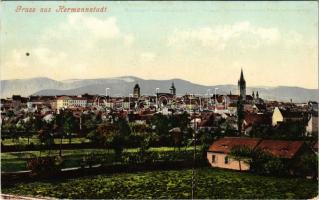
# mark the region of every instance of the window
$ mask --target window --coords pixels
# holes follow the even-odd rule
[[[212,163],[215,163],[216,161],[216,155],[212,155]]]
[[[227,164],[229,163],[229,159],[227,155],[225,158],[225,162],[224,160],[225,164]]]

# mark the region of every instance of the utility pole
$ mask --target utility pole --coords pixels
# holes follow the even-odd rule
[[[195,195],[195,173],[196,157],[196,114],[194,110],[194,128],[193,139],[194,143],[193,158],[192,176],[192,199],[194,199]]]
[[[62,120],[61,119],[61,123],[62,129],[60,133],[61,133],[60,138],[60,147],[59,156],[62,156],[62,145],[64,132],[64,128],[63,125],[64,127],[63,122],[63,116],[64,115],[60,116]],[[56,113],[55,122],[56,127],[57,126],[56,123],[57,114]]]
[[[128,108],[128,112],[129,114],[131,110],[130,107],[131,103],[130,98],[132,97],[133,99],[133,94],[129,94],[129,103]]]
[[[80,119],[80,126],[79,127],[81,133],[82,131],[82,116],[83,110],[81,108]]]
[[[216,97],[217,93],[216,95],[216,90],[218,90],[218,88],[215,88],[215,100],[214,98],[215,102],[215,114],[217,111],[217,107],[216,109],[217,103],[217,98]]]
[[[159,106],[158,105],[158,98],[159,88],[156,88],[156,111],[157,111]]]
[[[212,104],[210,96],[210,93],[211,89],[207,89],[207,109],[209,106],[210,105]]]

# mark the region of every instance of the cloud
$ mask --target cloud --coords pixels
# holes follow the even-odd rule
[[[142,54],[141,52],[140,58],[141,62],[150,62],[154,60],[156,56],[154,53],[148,52],[143,52]]]
[[[28,64],[28,61],[26,59],[26,51],[21,49],[13,49],[9,57],[6,60],[5,58],[4,66],[6,66],[15,67],[21,69],[27,68]]]
[[[123,38],[125,47],[126,46],[130,46],[134,43],[135,39],[134,36],[130,35],[124,35]]]
[[[58,65],[61,62],[65,62],[67,58],[67,54],[62,51],[56,52],[53,51],[48,48],[40,47],[36,48],[32,51],[32,53],[33,55],[35,60],[36,60],[40,63],[45,63],[47,67],[49,66],[53,67]]]
[[[40,74],[43,76],[53,77],[59,79],[64,79],[70,76],[84,76],[89,74],[94,75],[100,74],[95,70],[91,68],[97,68],[105,65],[105,59],[109,66],[118,66],[124,61],[115,58],[119,55],[133,54],[128,47],[131,47],[134,43],[135,39],[134,35],[130,33],[126,33],[121,30],[115,17],[108,17],[104,19],[100,19],[92,16],[86,16],[82,14],[71,14],[66,17],[66,20],[60,22],[42,31],[38,40],[29,47],[24,47],[14,48],[6,53],[4,60],[4,65],[3,76],[10,78],[19,76],[20,78],[36,76]],[[24,55],[29,51],[31,55],[28,57]]]
[[[116,41],[125,45],[126,46],[132,45],[135,39],[133,35],[122,32],[119,26],[115,17],[109,17],[105,19],[98,19],[100,18],[75,13],[77,14],[70,14],[64,22],[59,23],[56,27],[52,27],[44,32],[42,39],[42,43],[49,44],[53,41],[58,44],[64,45],[69,42],[68,46],[80,46],[80,45],[84,48],[94,48],[96,43],[103,41],[103,42],[112,41]]]
[[[172,35],[168,39],[168,46],[184,46],[188,44],[194,45],[195,44],[204,47],[214,48],[219,50],[223,50],[230,46],[236,45],[243,48],[256,48],[262,45],[267,45],[272,44],[276,42],[280,39],[281,35],[277,28],[267,28],[254,26],[249,22],[245,21],[243,22],[239,22],[232,25],[227,25],[211,27],[209,26],[201,27],[196,29],[180,30],[175,30]]]
[[[91,34],[96,37],[103,38],[115,38],[119,36],[120,36],[120,31],[115,17],[110,17],[106,19],[99,19],[95,17],[86,17],[80,14],[71,14],[68,18],[68,23],[69,21],[68,27],[72,28],[81,27],[84,31],[85,29],[86,33]]]

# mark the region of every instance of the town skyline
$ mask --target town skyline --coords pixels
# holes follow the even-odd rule
[[[7,50],[2,52],[1,79],[18,79],[36,77],[48,77],[56,80],[77,79],[96,79],[102,77],[116,77],[129,75],[146,79],[167,79],[178,78],[205,85],[232,84],[242,67],[251,86],[294,86],[307,88],[318,89],[318,45],[317,15],[318,10],[314,2],[291,2],[287,3],[275,2],[250,3],[240,2],[203,2],[199,4],[191,2],[187,5],[183,5],[179,2],[164,3],[140,2],[125,3],[117,2],[66,2],[65,7],[78,7],[107,6],[107,13],[84,13],[80,14],[68,13],[63,14],[51,13],[15,13],[16,3],[4,2],[3,7],[3,25],[4,33],[0,44]],[[42,2],[36,5],[29,2],[21,2],[21,6],[25,8],[32,7],[56,7],[58,2]]]
[[[133,86],[138,88],[140,94],[146,95],[154,95],[159,92],[170,92],[173,87],[175,96],[181,96],[189,94],[200,96],[206,96],[214,93],[219,94],[238,94],[240,92],[254,96],[254,93],[258,94],[258,90],[262,97],[268,100],[303,102],[309,101],[317,99],[317,89],[309,89],[297,87],[281,86],[276,87],[258,86],[250,86],[248,81],[246,90],[246,80],[242,69],[238,80],[237,85],[233,84],[215,85],[207,86],[194,83],[181,79],[157,80],[152,79],[150,80],[140,78],[132,76],[125,76],[112,78],[96,79],[73,79],[61,81],[41,77],[37,78],[29,79],[7,80],[1,81],[1,97],[10,97],[14,95],[28,96],[37,95],[59,95],[78,95],[89,94],[98,95],[105,94],[106,90],[108,91],[108,95],[119,97],[129,96],[131,94]],[[239,83],[243,86],[239,88]]]

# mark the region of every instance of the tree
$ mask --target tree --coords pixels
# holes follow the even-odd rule
[[[283,162],[280,158],[274,156],[270,153],[258,148],[256,149],[255,149],[251,152],[250,169],[254,172],[261,174],[269,174],[273,175],[280,176],[287,174],[287,169]]]
[[[189,135],[187,133],[190,121],[189,114],[186,112],[185,112],[181,114],[173,115],[169,116],[169,119],[170,123],[168,128],[170,129],[171,137],[173,139],[174,143],[174,148],[176,145],[179,149],[180,151],[180,148],[187,140],[193,138]]]
[[[306,124],[302,121],[287,121],[283,123],[282,123],[277,127],[272,131],[274,131],[273,135],[277,137],[288,139],[300,139],[304,134],[306,130]]]
[[[251,156],[252,152],[253,151],[249,148],[245,146],[235,146],[231,149],[230,153],[230,157],[235,160],[238,161],[239,165],[240,172],[242,168],[241,163],[242,165],[242,161],[246,163],[249,163],[249,160]]]
[[[130,128],[126,119],[120,118],[115,122],[115,130],[112,135],[113,139],[111,144],[116,154],[116,155],[120,157],[124,149],[124,147],[129,136],[131,132]]]
[[[7,131],[11,133],[14,133],[16,129],[16,127],[14,123],[10,121],[3,121],[1,125],[1,127],[3,131]]]
[[[8,110],[6,114],[9,118],[11,118],[15,116],[15,114],[13,110]]]
[[[1,124],[2,133],[1,135],[3,139],[4,137],[3,138],[4,134],[4,131],[7,131],[8,135],[7,136],[6,134],[7,138],[11,138],[13,142],[14,142],[16,135],[15,136],[16,130],[16,126],[14,122],[10,120],[6,121]]]
[[[139,152],[138,150],[139,157],[139,161],[142,162],[148,161],[149,155],[150,155],[148,151],[150,147],[150,143],[154,138],[154,133],[148,132],[142,132],[144,133],[139,133]]]
[[[114,149],[115,153],[116,154],[118,158],[122,156],[121,155],[131,132],[130,128],[127,121],[125,119],[119,118],[118,120],[113,122],[113,123],[109,122],[106,122],[102,124],[100,124],[95,133],[94,131],[89,134],[92,139],[96,141],[100,141],[105,144],[106,147]]]
[[[310,153],[302,155],[299,161],[296,165],[297,170],[298,168],[298,173],[299,173],[305,176],[312,176],[313,178],[318,177],[318,155],[317,155],[313,153],[309,154]]]
[[[261,124],[256,123],[252,125],[252,128],[250,132],[249,131],[249,135],[250,137],[267,138],[271,138],[272,136],[272,129],[271,125]]]
[[[68,110],[62,110],[60,114],[60,122],[63,131],[62,132],[67,135],[69,139],[69,143],[71,144],[72,134],[73,133],[76,131],[77,125],[75,117],[73,115],[72,111]]]
[[[131,131],[134,135],[135,134],[147,132],[151,132],[150,128],[148,124],[141,124],[135,123],[131,123],[130,126]]]
[[[90,135],[94,142],[96,142],[100,144],[104,144],[107,149],[109,149],[111,146],[112,141],[113,143],[113,137],[116,131],[116,126],[115,126],[109,122],[104,122],[104,123],[99,125],[96,131],[94,131],[90,132]]]
[[[173,115],[169,117],[169,118],[171,122],[171,128],[178,127],[182,130],[180,131],[185,131],[188,127],[190,121],[189,116],[190,115],[186,112],[181,113],[183,114]]]
[[[177,146],[180,152],[180,148],[182,143],[183,135],[183,133],[179,127],[176,127],[172,129],[171,128],[170,133],[173,139],[174,143],[174,150],[175,152],[175,147]]]
[[[170,137],[169,133],[170,127],[170,123],[169,119],[165,116],[161,114],[157,113],[151,119],[151,124],[155,133],[160,137],[160,141],[165,144],[169,144],[170,142]]]
[[[205,158],[207,154],[208,149],[213,142],[214,140],[214,138],[211,132],[203,132],[205,131],[201,132],[200,133],[201,150],[203,158]]]
[[[32,134],[31,133],[36,131],[36,124],[34,115],[31,113],[28,114],[29,120],[27,120],[25,124],[26,132],[28,140],[28,145],[29,143],[29,139]]]
[[[127,120],[122,118],[119,118],[117,122],[118,130],[119,128],[119,133],[125,137],[127,137],[131,134],[131,130]]]
[[[93,130],[87,134],[86,138],[90,139],[92,143],[98,145],[105,144],[105,138],[102,136],[104,135],[102,135],[95,130]]]
[[[83,114],[82,117],[82,129],[84,134],[87,134],[94,130],[96,130],[99,123],[100,125],[101,121],[101,120],[98,119],[97,115],[96,115],[92,113],[87,113],[89,114]]]
[[[54,143],[54,139],[52,135],[49,132],[49,130],[41,129],[38,133],[39,141],[40,139],[41,144],[43,144],[49,148],[49,156],[51,152],[51,147]],[[40,152],[41,154],[41,151]]]
[[[42,129],[43,129],[43,121],[41,117],[41,115],[37,114],[35,114],[34,117],[34,122],[35,130],[38,131]]]

